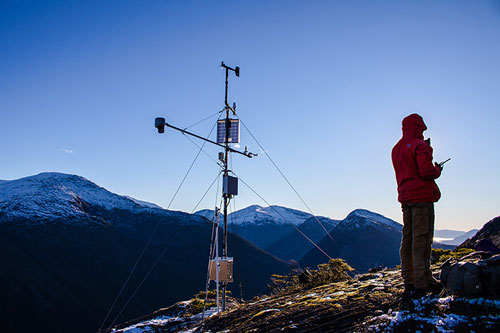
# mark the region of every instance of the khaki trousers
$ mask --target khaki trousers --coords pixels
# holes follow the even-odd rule
[[[417,289],[427,289],[430,283],[434,282],[430,268],[430,263],[431,247],[433,239],[434,225],[435,216],[433,203],[402,203],[403,223],[402,240],[400,249],[401,267],[401,273],[405,285],[413,285]]]

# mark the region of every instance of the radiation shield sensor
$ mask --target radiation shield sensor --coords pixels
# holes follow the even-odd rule
[[[231,143],[239,143],[240,141],[240,126],[239,119],[229,119],[230,124],[228,142]],[[226,120],[218,120],[217,133],[217,143],[226,143]]]

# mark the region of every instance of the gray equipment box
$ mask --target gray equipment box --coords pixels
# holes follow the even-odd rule
[[[226,195],[238,195],[238,179],[237,177],[233,177],[228,175],[224,177],[223,182],[223,193]]]

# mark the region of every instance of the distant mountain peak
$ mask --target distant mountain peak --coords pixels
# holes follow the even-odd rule
[[[368,221],[375,224],[381,224],[395,228],[400,229],[402,228],[402,225],[380,214],[364,209],[357,209],[348,214],[348,215],[344,221],[349,222],[353,220],[357,220],[360,218],[365,221]]]
[[[291,223],[297,225],[302,223],[308,218],[312,216],[311,214],[301,211],[293,209],[280,206],[274,205],[267,207],[262,207],[257,205],[253,205],[238,211],[235,213],[235,217],[238,222],[236,223],[262,223],[267,219],[272,220],[279,223]]]
[[[0,216],[8,220],[22,217],[28,219],[45,220],[76,218],[86,216],[86,207],[90,205],[97,206],[109,210],[119,209],[128,210],[144,209],[151,206],[134,199],[129,198],[113,193],[83,177],[76,175],[54,172],[44,172],[36,175],[8,181],[0,182]]]
[[[295,225],[299,225],[312,216],[311,214],[305,212],[290,208],[275,205],[264,207],[257,205],[252,205],[236,211],[229,214],[229,220],[233,223],[240,225],[241,224],[254,224],[271,223],[286,224],[290,223]],[[213,210],[204,209],[194,213],[197,215],[203,216],[210,220],[213,220]]]

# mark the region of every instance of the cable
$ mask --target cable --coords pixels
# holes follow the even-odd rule
[[[214,234],[215,226],[214,219],[216,219],[217,210],[214,211],[214,216],[212,220],[212,224],[211,241],[210,245],[209,256],[207,272],[205,288],[204,307],[203,306],[202,320],[204,320],[204,317],[209,285],[210,279],[210,263],[213,256],[213,251],[215,251],[215,247],[213,246],[214,242]],[[221,170],[219,173],[212,183],[208,189],[204,194],[200,200],[192,211],[191,214],[195,211],[197,207],[212,187],[215,182],[216,181],[217,181],[220,176],[222,172]]]
[[[241,276],[241,272],[240,268],[241,268],[240,262],[241,262],[239,247],[237,242],[235,246],[236,257],[240,259],[236,261],[236,264],[238,272],[238,282],[240,294],[240,301],[243,301],[243,292]],[[233,227],[233,234],[237,235],[237,223],[235,214],[231,214],[230,213]],[[237,212],[236,207],[236,201],[234,197],[233,199],[233,213]]]
[[[317,222],[323,229],[332,241],[337,248],[339,247],[338,243],[337,243],[316,216],[294,187],[281,170],[267,152],[260,143],[255,137],[238,115],[237,115],[244,128],[245,128],[255,141],[274,166],[292,189],[313,216]]]
[[[118,315],[108,329],[109,330],[120,316],[123,312],[127,305],[128,305],[140,288],[154,268],[164,255],[171,244],[175,239],[181,230],[183,229],[184,225],[181,225],[181,226],[176,232],[168,244],[152,266],[150,270],[148,271],[143,279],[139,284],[130,297]],[[219,177],[221,173],[220,171],[217,176],[211,184],[209,188],[204,194],[193,210],[191,214],[193,213],[196,208],[206,195],[211,188],[215,182]]]
[[[210,190],[214,184],[218,179],[222,172],[221,170],[219,173],[213,181],[209,187],[203,195],[202,197],[198,202],[191,212],[192,215],[201,202],[205,197],[206,195]]]
[[[242,179],[233,172],[231,172],[237,176],[239,180],[253,192],[271,208],[278,214],[298,232],[312,244],[321,252],[326,256],[327,256],[329,260],[332,259],[327,253],[299,229],[292,223],[285,218],[279,211],[266,200],[251,187]]]
[[[222,165],[211,156],[204,150],[201,151],[207,156],[215,163],[220,167],[222,167]],[[182,133],[185,137],[191,141],[194,145],[200,149],[201,149],[199,145],[192,139],[187,135],[184,133]]]
[[[109,331],[116,321],[121,315],[130,302],[143,284],[146,280],[149,275],[153,270],[157,264],[161,259],[166,252],[166,251],[175,239],[179,232],[183,229],[185,225],[181,225],[181,226],[176,232],[168,244],[146,274],[145,276],[136,288],[123,307],[117,316],[111,324],[107,330],[108,331]]]
[[[138,264],[142,258],[145,252],[159,228],[161,220],[159,220],[154,230],[133,267],[120,291],[119,292],[105,318],[101,324],[99,330],[101,330],[104,324],[108,318],[111,312],[115,306],[118,300],[136,269]],[[198,152],[187,171],[185,175],[174,194],[167,207],[166,210],[168,210],[173,202],[179,191],[186,179],[199,156],[206,142],[205,140]],[[135,294],[138,289],[136,290],[126,303],[118,315],[109,327],[108,330],[111,328]],[[211,130],[207,137],[209,137],[216,126],[214,125]],[[145,280],[145,279],[139,284],[139,288]],[[176,238],[177,232],[172,239]],[[145,278],[150,274],[148,272]],[[170,244],[170,242],[167,246],[167,249]],[[164,255],[162,254],[160,257]]]
[[[204,145],[205,147],[206,141],[204,141],[197,154],[195,158],[191,164],[183,179],[180,184],[175,193],[168,206],[166,209],[168,210],[170,207],[178,192],[186,179],[200,154],[203,150]],[[207,136],[208,137],[210,136],[215,127],[215,123],[210,132]]]
[[[236,263],[237,268],[238,272],[238,280],[240,295],[240,301],[243,301],[243,294],[241,277],[240,262],[242,260],[237,260]],[[231,221],[233,228],[233,234],[237,235],[237,227],[236,214],[230,214],[231,216]],[[240,259],[239,253],[240,255],[239,247],[237,242],[235,247],[236,257]],[[236,211],[236,196],[235,196],[232,201],[233,205],[233,213],[237,212]],[[230,156],[230,160],[231,170],[233,169],[233,159],[231,154]]]
[[[214,216],[212,220],[212,229],[211,240],[208,263],[206,280],[205,289],[205,293],[203,309],[202,314],[202,321],[204,321],[207,301],[208,296],[208,292],[210,281],[210,265],[211,261],[215,256],[215,248],[214,243],[216,242],[215,235],[215,228],[218,228],[218,214],[217,207],[215,207]]]
[[[207,142],[204,142],[203,146],[198,145],[191,137],[182,132],[181,132],[186,138],[198,148],[210,159],[220,167],[224,167],[209,154],[204,150],[203,151],[204,144]],[[210,133],[207,137],[209,137],[214,128],[217,123],[216,121]],[[218,120],[220,120],[221,112],[225,110],[223,110],[219,112],[219,115]]]
[[[202,321],[204,322],[207,302],[209,285],[210,283],[210,260],[214,258],[219,255],[215,253],[217,246],[214,246],[214,242],[218,242],[218,237],[214,235],[212,231],[212,235],[210,249],[211,247],[209,258],[209,262],[207,270],[207,278],[205,288],[205,295],[203,308],[202,315]],[[220,211],[217,209],[217,205],[218,191],[219,187],[217,187],[216,196],[215,208],[213,220],[213,226],[218,229],[219,227],[219,216]],[[219,205],[222,206],[222,197]],[[220,297],[219,296],[216,291],[216,298]],[[218,230],[215,232],[218,233]],[[202,326],[205,324],[203,323]]]
[[[203,119],[183,129],[186,130],[199,124],[202,122],[211,118],[218,114],[220,115],[224,110],[224,109],[220,111],[218,111],[218,112]]]

